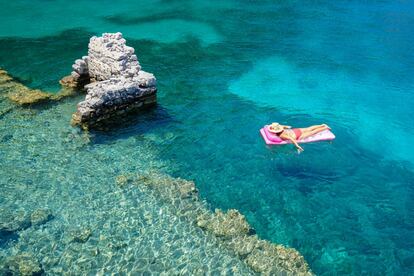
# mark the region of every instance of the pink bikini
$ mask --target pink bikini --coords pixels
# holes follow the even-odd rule
[[[296,140],[300,140],[298,139],[300,138],[302,133],[301,129],[297,128],[293,128],[295,129],[286,129],[283,131],[293,132],[296,138]],[[277,135],[280,136],[281,132],[280,134]]]
[[[293,131],[295,135],[297,140],[301,137],[302,132],[301,129],[297,128],[295,128],[291,130]]]

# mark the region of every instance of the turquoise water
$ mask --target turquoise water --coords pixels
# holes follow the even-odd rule
[[[119,3],[108,1],[20,1],[0,2],[0,66],[28,86],[54,92],[58,90],[58,80],[69,72],[73,60],[85,54],[89,37],[100,32],[121,31],[135,49],[144,70],[154,73],[159,85],[159,106],[107,131],[94,131],[88,136],[68,125],[78,99],[71,99],[44,109],[15,109],[0,119],[1,208],[32,211],[46,204],[55,215],[49,227],[23,230],[18,239],[2,239],[2,254],[7,255],[17,251],[29,250],[42,256],[39,249],[31,242],[44,235],[62,247],[63,252],[71,251],[60,242],[61,232],[76,225],[85,225],[98,229],[104,224],[103,217],[116,222],[120,211],[124,220],[142,214],[155,202],[148,197],[143,205],[129,211],[139,193],[132,190],[125,196],[112,190],[116,175],[153,168],[196,182],[202,197],[214,208],[237,208],[244,214],[261,237],[296,248],[301,252],[317,274],[366,274],[409,275],[414,273],[414,190],[414,151],[410,144],[414,139],[412,124],[414,97],[413,91],[414,55],[411,49],[414,42],[414,1],[263,1],[256,3],[245,1],[190,1],[123,1]],[[300,126],[325,122],[331,126],[337,137],[334,143],[305,144],[305,153],[298,155],[291,147],[271,148],[265,146],[258,132],[259,127],[271,121]],[[111,263],[105,259],[100,260],[110,268],[125,267],[121,252]],[[152,243],[121,234],[127,242],[145,247]],[[123,224],[109,223],[111,227],[100,230],[105,234],[126,228]],[[211,254],[211,240],[197,246]],[[47,267],[68,267],[67,263],[49,263]],[[223,257],[224,262],[216,267],[225,269],[230,261]],[[85,211],[90,200],[98,203]],[[183,226],[177,232],[194,231]],[[5,109],[9,104],[3,99],[0,106]],[[112,210],[120,201],[124,204]],[[48,248],[48,242],[38,244]]]

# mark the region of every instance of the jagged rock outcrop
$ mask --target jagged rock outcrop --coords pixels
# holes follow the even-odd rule
[[[83,90],[84,86],[91,82],[91,79],[89,75],[88,66],[87,62],[88,56],[85,56],[81,58],[83,59],[77,59],[73,65],[72,66],[73,72],[72,70],[71,75],[65,77],[60,80],[60,84],[66,87],[69,87],[74,89],[78,89]]]
[[[156,80],[153,74],[142,71],[136,55],[133,48],[126,45],[126,40],[123,38],[121,33],[105,33],[100,37],[93,36],[90,40],[88,47],[88,55],[76,60],[72,67],[73,69],[71,75],[62,79],[61,84],[71,87],[84,88],[88,91],[84,101],[78,104],[77,111],[72,118],[72,123],[86,128],[110,117],[119,114],[148,105],[156,103]]]
[[[105,33],[100,37],[93,37],[90,39],[88,57],[84,57],[83,59],[86,63],[87,69],[91,78],[95,79],[97,81],[109,80],[110,78],[118,76],[133,77],[137,75],[141,68],[136,55],[134,53],[134,48],[127,46],[126,41],[120,32],[113,34]],[[79,66],[80,69],[84,69],[83,66]],[[83,65],[81,62],[79,65]]]

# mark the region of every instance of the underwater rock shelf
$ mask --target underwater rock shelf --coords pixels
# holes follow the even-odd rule
[[[126,40],[122,37],[122,33],[104,33],[101,38],[95,36],[90,39],[88,50],[88,55],[76,60],[72,67],[73,69],[71,75],[62,79],[60,83],[66,86],[76,88],[86,88],[87,94],[84,101],[78,103],[77,110],[72,119],[72,123],[87,128],[113,116],[150,105],[155,104],[156,100],[156,80],[153,74],[148,73],[142,70],[133,48],[126,45]]]
[[[66,97],[73,96],[77,94],[75,90],[67,87],[62,88],[57,94],[48,93],[37,89],[31,89],[20,83],[16,81],[4,70],[0,69],[0,96],[5,96],[12,102],[17,105],[24,106],[43,103],[53,101],[57,101],[62,99]]]
[[[223,246],[238,258],[242,260],[252,271],[265,275],[314,275],[304,258],[297,250],[274,244],[266,240],[262,240],[257,236],[242,214],[238,211],[233,209],[226,212],[216,209],[214,213],[210,211],[206,203],[200,200],[194,182],[184,180],[179,178],[175,178],[162,174],[152,172],[135,176],[131,175],[122,175],[117,178],[117,185],[122,188],[128,185],[136,185],[145,186],[155,193],[157,197],[171,205],[175,209],[175,213],[179,214],[182,218],[199,227],[208,235],[214,236],[219,244],[219,246]]]

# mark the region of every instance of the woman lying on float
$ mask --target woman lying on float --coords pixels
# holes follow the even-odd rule
[[[279,137],[282,141],[289,141],[296,146],[299,152],[304,151],[302,147],[297,143],[301,141],[313,136],[326,130],[330,130],[329,126],[325,124],[320,125],[316,125],[304,128],[291,128],[291,126],[282,125],[278,123],[273,123],[268,126],[268,131]]]

